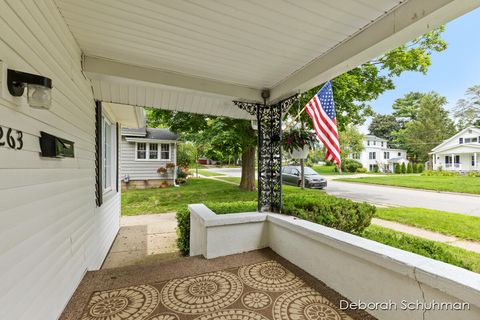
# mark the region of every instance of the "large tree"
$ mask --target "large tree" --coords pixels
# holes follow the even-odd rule
[[[376,114],[372,119],[372,121],[368,127],[369,133],[378,137],[387,139],[391,144],[395,138],[394,133],[402,128],[402,125],[397,119],[394,115],[388,115]]]
[[[420,92],[409,92],[403,97],[396,99],[391,107],[394,111],[392,115],[403,125],[403,123],[416,119],[418,111],[420,107],[420,103],[425,94]]]
[[[358,129],[354,125],[350,125],[345,127],[345,129],[339,133],[339,138],[341,146],[342,146],[341,153],[342,158],[350,154],[356,153],[360,153],[365,148],[363,143],[364,139],[364,135],[360,133]]]
[[[465,94],[467,98],[459,99],[454,110],[454,115],[458,122],[458,126],[460,130],[469,126],[480,126],[480,85],[476,85],[467,89]]]
[[[454,122],[449,118],[449,113],[444,107],[447,102],[446,98],[441,96],[434,92],[424,94],[420,101],[418,111],[415,120],[406,123],[405,128],[399,132],[409,152],[416,162],[423,162],[428,160],[428,154],[432,148],[451,136],[455,133],[455,129]]]

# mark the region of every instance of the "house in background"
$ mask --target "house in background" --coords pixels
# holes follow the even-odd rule
[[[365,135],[364,140],[364,147],[363,151],[359,153],[349,154],[348,158],[356,160],[360,162],[364,168],[370,171],[375,171],[375,167],[378,166],[378,170],[382,172],[394,172],[394,168],[395,164],[401,164],[403,163],[408,164],[407,155],[406,150],[389,148],[387,140],[373,135]]]
[[[450,138],[444,141],[433,149],[430,155],[433,170],[469,171],[476,171],[480,170],[479,162],[480,150],[480,129],[475,127],[469,127],[462,130]]]
[[[167,129],[146,128],[134,129],[126,128],[122,130],[122,141],[120,161],[120,165],[122,184],[122,189],[130,189],[159,187],[163,185],[173,185],[175,180],[176,150],[178,136]]]

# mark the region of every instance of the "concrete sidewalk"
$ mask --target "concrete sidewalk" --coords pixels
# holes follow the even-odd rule
[[[177,223],[175,213],[154,214],[150,214],[134,216],[125,216],[121,217],[121,226],[116,238],[101,268],[106,269],[138,264],[153,261],[168,260],[176,258],[180,256],[176,244],[177,236],[176,231]]]
[[[439,233],[395,222],[376,218],[372,218],[372,224],[408,234],[430,240],[446,244],[460,248],[478,253],[480,253],[480,242],[474,241],[462,240],[458,238],[453,236],[449,236]]]

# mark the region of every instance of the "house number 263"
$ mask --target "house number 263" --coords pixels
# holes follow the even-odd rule
[[[8,145],[10,148],[19,150],[23,148],[23,132],[18,130],[15,130],[10,128],[6,128],[0,127],[0,146],[3,146]]]

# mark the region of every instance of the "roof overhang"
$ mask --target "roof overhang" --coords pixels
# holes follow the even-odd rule
[[[250,115],[234,107],[232,100],[262,102],[261,92],[266,89],[270,90],[269,102],[274,102],[298,92],[307,90],[339,75],[408,41],[480,6],[480,0],[377,0],[365,2],[346,0],[335,2],[304,0],[279,2],[274,6],[267,6],[262,2],[230,1],[175,1],[169,2],[127,1],[89,1],[55,0],[85,56],[84,69],[92,81],[95,97],[103,101],[249,119]]]
[[[110,103],[103,103],[103,108],[116,119],[116,121],[125,127],[134,128],[140,128],[145,127],[146,121],[144,108],[136,107],[129,105],[122,105]]]
[[[480,152],[480,144],[476,143],[470,143],[468,144],[463,144],[441,149],[436,150],[429,153],[430,154],[449,153],[447,154],[456,153],[465,153]]]
[[[177,140],[170,140],[158,139],[154,139],[135,137],[127,137],[129,136],[125,137],[125,140],[129,142],[136,142],[155,143],[176,143],[179,141]]]

